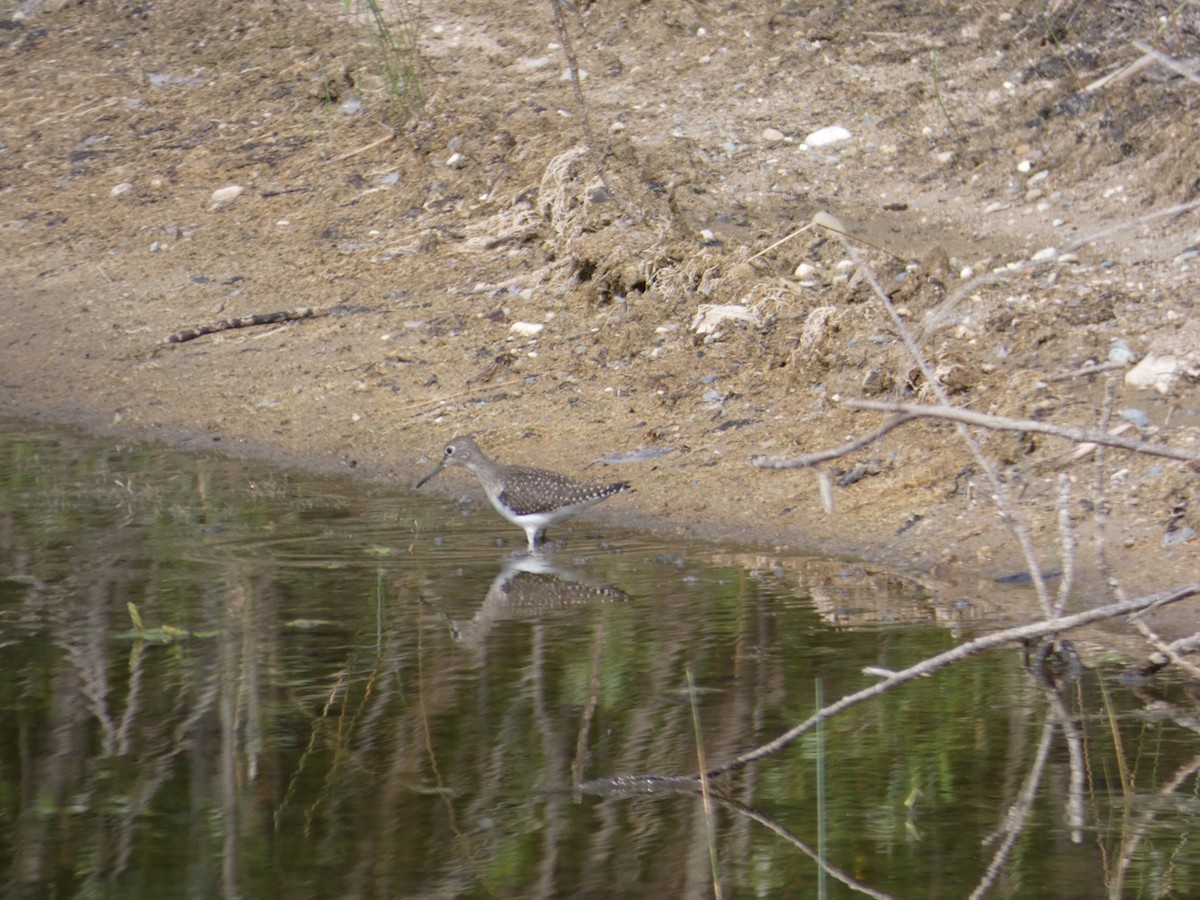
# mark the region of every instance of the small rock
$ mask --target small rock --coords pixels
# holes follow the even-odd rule
[[[528,73],[535,72],[551,64],[554,59],[550,56],[520,58],[517,60],[515,66],[519,72]]]
[[[1196,535],[1196,531],[1189,526],[1184,526],[1175,530],[1166,532],[1163,542],[1165,547],[1171,547],[1186,542]]]
[[[824,146],[847,140],[852,137],[851,132],[839,125],[822,128],[808,135],[803,142],[804,146],[815,147]]]
[[[1045,261],[1054,259],[1058,255],[1055,247],[1047,247],[1036,252],[1032,257],[1032,261],[1037,262]]]
[[[462,168],[465,164],[465,159],[462,153],[454,152],[446,159],[446,165],[451,168]]]
[[[1178,375],[1179,365],[1178,360],[1173,356],[1158,356],[1148,352],[1145,357],[1125,375],[1125,381],[1129,386],[1139,389],[1151,388],[1164,395],[1171,389]]]
[[[776,143],[784,140],[785,136],[782,132],[774,128],[768,127],[761,132],[761,139],[767,143]]]
[[[1112,342],[1108,355],[1108,360],[1114,363],[1127,364],[1133,361],[1135,355],[1127,342],[1122,339],[1117,339]]]
[[[214,208],[234,200],[244,192],[244,187],[240,185],[230,185],[213,192],[211,199],[212,204]]]
[[[517,321],[510,326],[510,331],[521,336],[533,336],[538,334],[544,329],[544,325],[540,323],[532,323]]]
[[[121,183],[112,187],[110,191],[110,196],[114,197],[118,197],[133,190],[133,185],[130,183]]]
[[[814,266],[805,262],[799,264],[794,271],[794,277],[801,278],[806,278],[815,274],[816,270]]]
[[[1121,410],[1119,414],[1122,419],[1130,422],[1140,429],[1148,427],[1150,423],[1148,418],[1142,410],[1134,408]]]

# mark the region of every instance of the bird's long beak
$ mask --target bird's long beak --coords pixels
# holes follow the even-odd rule
[[[432,479],[441,472],[445,464],[444,458],[430,473],[418,481],[415,486],[415,489],[419,489],[426,483]]]

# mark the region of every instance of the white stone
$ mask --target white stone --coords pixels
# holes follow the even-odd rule
[[[231,201],[235,199],[243,193],[245,189],[240,185],[229,185],[229,186],[216,190],[212,194],[211,201],[214,207],[218,206]]]
[[[112,187],[109,194],[113,197],[118,197],[133,190],[133,185],[130,183],[121,183]]]
[[[542,56],[538,57],[527,57],[518,59],[515,64],[518,71],[525,73],[533,72],[541,69],[549,65],[553,62],[553,58],[549,56]]]
[[[1045,261],[1054,259],[1058,254],[1056,248],[1052,247],[1046,247],[1033,254],[1032,261],[1037,262]]]
[[[540,323],[531,323],[520,321],[516,321],[510,327],[510,331],[521,336],[533,336],[538,334],[544,329],[544,325]]]
[[[850,131],[839,125],[822,128],[808,135],[803,142],[805,146],[814,147],[824,146],[850,139],[852,135]]]
[[[1152,388],[1162,394],[1168,393],[1178,376],[1179,362],[1174,356],[1157,356],[1149,352],[1141,361],[1126,373],[1125,380],[1129,386],[1139,389]]]
[[[771,143],[776,143],[785,139],[785,135],[777,129],[768,127],[761,132],[761,137],[764,142]]]

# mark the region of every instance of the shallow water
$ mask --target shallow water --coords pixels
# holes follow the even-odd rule
[[[348,478],[335,479],[7,424],[0,434],[0,893],[5,897],[707,897],[718,879],[724,897],[964,897],[986,882],[988,896],[1054,898],[1200,895],[1200,850],[1195,839],[1200,741],[1184,689],[1169,682],[1128,688],[1114,669],[1089,668],[1058,692],[1029,677],[1016,649],[978,657],[848,710],[769,758],[712,780],[710,806],[693,787],[617,776],[691,774],[773,738],[827,703],[870,684],[865,665],[897,669],[960,643],[987,623],[938,623],[954,604],[893,573],[843,561],[798,559],[602,530],[577,520],[552,533],[562,543],[541,559],[519,553],[525,538],[483,504],[453,505]]]

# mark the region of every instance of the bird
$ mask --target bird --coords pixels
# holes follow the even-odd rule
[[[436,467],[415,485],[418,490],[448,466],[464,465],[479,479],[490,502],[502,517],[525,530],[531,552],[543,543],[546,528],[567,519],[615,494],[631,489],[629,482],[616,482],[608,484],[586,483],[552,471],[522,466],[501,464],[487,456],[470,436],[460,436],[452,439],[445,447],[442,458]]]

